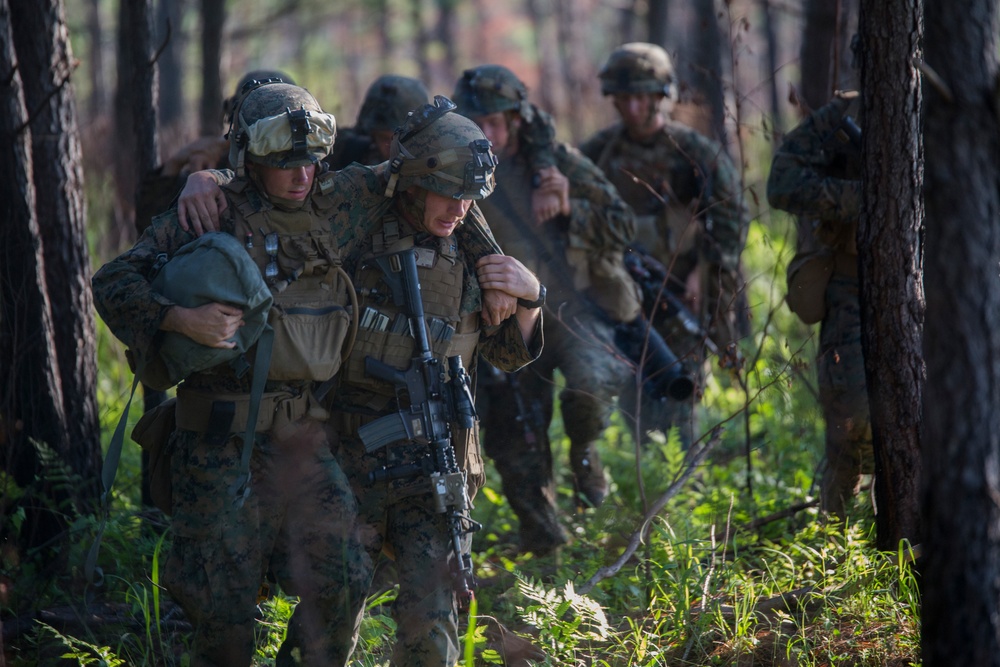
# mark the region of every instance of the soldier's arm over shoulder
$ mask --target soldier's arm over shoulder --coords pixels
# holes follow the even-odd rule
[[[775,153],[767,183],[767,198],[772,207],[795,214],[848,222],[855,220],[860,213],[861,191],[860,180],[832,176],[824,172],[829,160],[823,144],[839,122],[850,101],[837,96],[833,101],[815,111],[798,126],[788,133]]]
[[[619,195],[617,190],[598,167],[577,149],[560,143],[556,154],[560,171],[569,179],[571,212],[569,218],[569,233],[581,239],[594,250],[624,248],[633,242],[636,231],[635,214]]]
[[[474,202],[463,223],[456,228],[455,234],[461,247],[471,258],[473,263],[484,256],[494,254],[504,254],[498,243],[497,243],[481,210]]]

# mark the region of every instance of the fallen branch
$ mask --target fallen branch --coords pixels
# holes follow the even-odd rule
[[[599,582],[618,573],[631,558],[644,540],[649,523],[656,517],[670,499],[675,496],[698,467],[702,464],[709,453],[720,441],[722,431],[721,427],[716,427],[707,441],[688,458],[686,467],[680,475],[654,503],[644,517],[639,528],[631,535],[625,550],[613,564],[601,568],[585,583],[577,590],[581,594],[586,594]]]
[[[743,526],[739,526],[734,530],[723,529],[715,532],[714,537],[715,541],[724,541],[733,536],[738,532],[746,532],[755,530],[769,523],[789,517],[803,510],[818,506],[819,499],[810,501],[799,503],[785,509],[764,517],[759,518],[749,522]]]

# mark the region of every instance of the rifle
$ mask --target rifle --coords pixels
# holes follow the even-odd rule
[[[692,336],[703,339],[706,347],[712,354],[719,355],[719,348],[701,325],[697,318],[667,286],[667,281],[673,279],[665,267],[653,257],[635,247],[626,250],[624,262],[629,273],[641,289],[643,300],[643,310],[654,325],[658,327],[669,320],[676,320],[686,332]]]
[[[447,374],[431,350],[420,292],[415,250],[408,250],[376,259],[390,287],[394,302],[404,308],[415,343],[414,355],[406,369],[398,369],[370,356],[364,360],[367,375],[393,384],[400,406],[399,412],[377,419],[359,429],[359,436],[369,454],[393,442],[408,441],[428,446],[429,452],[415,463],[384,467],[369,474],[371,483],[426,476],[430,481],[436,512],[446,515],[448,534],[454,556],[453,581],[460,607],[466,609],[474,596],[475,580],[471,557],[462,547],[462,537],[480,529],[481,525],[471,519],[465,472],[458,465],[451,435],[451,424],[456,423],[463,429],[474,429],[476,415],[469,380],[459,356],[449,356]]]

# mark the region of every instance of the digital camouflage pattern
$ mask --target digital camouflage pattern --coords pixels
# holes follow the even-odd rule
[[[863,361],[857,264],[856,231],[860,213],[861,189],[857,164],[852,165],[830,139],[853,98],[839,96],[812,114],[786,136],[775,155],[767,185],[768,199],[772,206],[800,216],[817,219],[816,240],[835,255],[835,270],[825,290],[826,314],[821,323],[817,370],[821,403],[826,423],[826,468],[822,479],[821,506],[825,511],[842,516],[848,503],[858,490],[862,474],[874,472],[872,437]]]
[[[463,115],[472,117],[507,111],[519,111],[530,123],[531,113],[528,107],[526,86],[511,70],[501,65],[483,65],[464,71],[456,86],[453,98]]]
[[[616,394],[633,372],[615,352],[611,322],[578,292],[576,280],[578,271],[586,274],[590,264],[610,255],[621,256],[635,231],[633,214],[598,168],[572,147],[558,143],[550,149],[556,167],[568,178],[571,213],[535,227],[530,204],[534,167],[522,152],[501,161],[497,168],[497,189],[481,206],[501,247],[532,270],[547,287],[544,329],[546,345],[540,359],[518,373],[518,392],[506,381],[492,381],[482,400],[485,451],[496,463],[508,499],[520,520],[521,549],[544,553],[566,541],[556,510],[552,456],[548,433],[553,411],[555,369],[559,369],[567,383],[560,395],[562,419],[571,442],[571,466],[578,475],[602,475],[596,445],[608,425]],[[529,410],[537,424],[534,434],[510,426],[526,419]],[[538,233],[527,234],[525,224]]]
[[[374,165],[385,160],[372,136],[372,132],[385,131],[392,132],[405,121],[407,113],[430,101],[430,95],[422,82],[414,78],[396,75],[387,75],[377,78],[368,89],[355,125],[340,132],[331,154],[326,160],[332,170],[339,170],[354,162],[365,165]]]
[[[329,427],[307,415],[281,429],[258,434],[251,460],[250,495],[241,508],[234,504],[233,487],[241,475],[242,438],[231,434],[223,444],[194,431],[176,430],[172,437],[173,540],[164,564],[164,583],[193,624],[192,665],[249,665],[253,654],[257,591],[269,567],[284,590],[303,596],[291,620],[296,646],[284,646],[276,664],[344,664],[353,648],[359,619],[356,610],[364,603],[372,562],[358,539],[356,519],[357,509],[351,487],[330,451]],[[133,248],[101,268],[92,280],[97,309],[116,336],[132,348],[143,349],[156,343],[164,313],[173,304],[154,292],[147,278],[160,253],[170,256],[194,237],[179,227],[175,210],[156,218]],[[250,373],[239,378],[228,364],[187,377],[182,386],[212,395],[249,392]],[[319,220],[332,219],[329,203],[315,190],[304,208],[293,213],[277,210],[262,196],[247,196],[240,202],[308,229]],[[298,394],[306,388],[304,382],[268,382],[265,391]],[[232,199],[234,189],[255,189],[247,179],[238,179],[227,188],[231,212],[239,203]],[[232,218],[223,220],[223,231],[233,233]],[[242,431],[242,423],[229,428]],[[356,615],[345,620],[347,611]]]
[[[397,75],[383,75],[375,80],[367,91],[357,118],[356,127],[360,132],[368,134],[377,130],[393,131],[405,122],[408,112],[416,109],[429,102],[431,98],[429,92],[422,82],[415,78]]]
[[[739,174],[719,144],[679,123],[667,120],[662,129],[642,143],[629,137],[622,122],[598,132],[581,145],[581,151],[598,165],[636,214],[636,243],[671,271],[667,287],[682,298],[689,275],[697,271],[702,295],[698,317],[720,349],[737,340],[737,300],[742,284],[739,259],[744,246],[748,225],[748,210],[741,191]],[[690,399],[654,404],[644,400],[641,410],[645,429],[678,427],[682,444],[689,445],[695,436],[695,407],[700,392],[695,392]],[[669,321],[659,332],[698,384],[703,372],[702,341]],[[624,412],[635,415],[638,401],[631,391],[622,401]]]
[[[416,110],[394,134],[390,148],[388,172],[389,178],[386,197],[415,186],[452,199],[483,199],[492,192],[495,182],[493,174],[497,161],[488,139],[474,122],[454,112],[456,106],[447,97],[436,96],[433,104],[428,104]]]
[[[290,84],[266,80],[262,82],[251,81],[238,95],[229,130],[230,146],[230,165],[240,174],[245,160],[251,160],[272,167],[283,169],[316,164],[329,154],[336,138],[336,121],[332,114],[325,113],[312,95],[304,89]],[[265,134],[256,129],[257,124],[271,122]]]
[[[669,97],[676,97],[676,89],[674,85],[674,68],[670,57],[662,47],[651,43],[633,42],[622,45],[613,51],[599,72],[602,94],[610,95],[618,93],[661,93]]]
[[[444,516],[435,512],[426,476],[381,483],[369,483],[369,474],[381,467],[412,464],[428,453],[424,445],[399,443],[368,454],[356,434],[359,426],[398,409],[394,404],[373,411],[365,399],[369,394],[341,384],[335,408],[340,420],[340,442],[337,454],[359,498],[361,530],[370,555],[375,558],[385,549],[394,555],[400,588],[393,612],[398,628],[391,664],[410,667],[451,667],[459,659],[458,616],[450,574],[452,555]],[[373,237],[382,233],[385,220],[400,222],[400,234],[413,233],[412,227],[397,219],[398,209],[388,210],[384,205],[380,214],[373,216],[364,199],[365,184],[360,179],[350,187],[339,187],[334,197],[339,224],[357,231],[345,256],[350,271],[357,276],[359,259],[373,251]],[[482,331],[478,351],[493,364],[513,371],[538,356],[542,336],[538,332],[531,350],[524,345],[515,317],[496,327]],[[475,267],[476,255],[469,252],[461,238],[455,238],[465,276],[463,292],[456,315],[476,314],[482,307]],[[481,466],[477,443],[474,439],[459,462],[464,471]],[[460,230],[468,225],[480,225],[479,212],[474,208]],[[351,167],[340,174],[353,170],[362,178],[366,172]],[[423,239],[434,247],[438,239]],[[474,363],[468,372],[474,376],[476,371]]]

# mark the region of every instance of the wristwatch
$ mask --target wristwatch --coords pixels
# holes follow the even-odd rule
[[[517,298],[517,304],[522,307],[529,309],[533,309],[541,307],[545,303],[546,293],[546,289],[544,285],[540,283],[538,297],[532,301],[528,301],[522,298]]]

